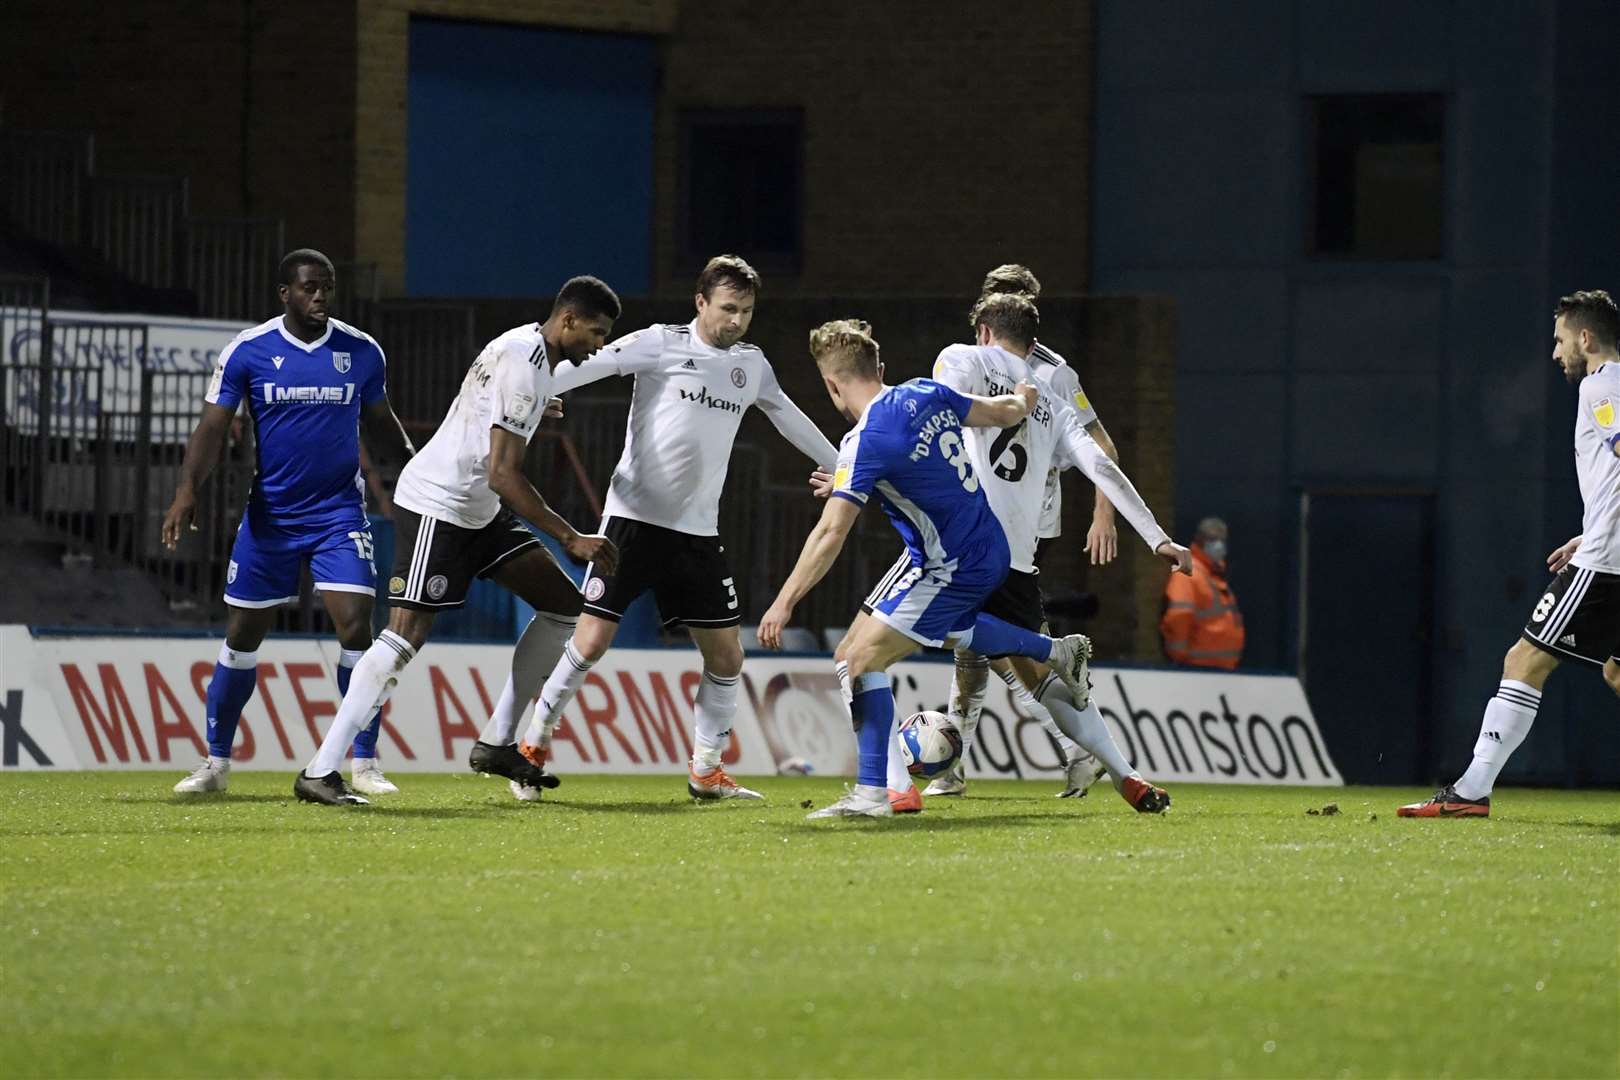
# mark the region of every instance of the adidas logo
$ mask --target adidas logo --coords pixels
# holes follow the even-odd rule
[[[698,367],[692,358],[687,358],[681,366],[681,370],[697,371]]]
[[[1572,648],[1576,646],[1576,640],[1575,635],[1569,634],[1559,639],[1559,643]]]
[[[1500,744],[1502,741],[1500,734],[1495,731],[1484,731],[1484,736],[1489,739]]]

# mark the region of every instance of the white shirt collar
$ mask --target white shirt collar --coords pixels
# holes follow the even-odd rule
[[[284,316],[275,320],[277,330],[286,341],[307,353],[311,353],[321,346],[326,344],[333,331],[333,325],[331,319],[327,320],[325,332],[315,341],[307,343],[295,337],[287,330]]]

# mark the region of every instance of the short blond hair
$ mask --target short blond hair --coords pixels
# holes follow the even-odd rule
[[[879,347],[871,333],[871,325],[863,320],[851,318],[829,321],[811,331],[809,338],[810,351],[823,375],[830,377],[864,377],[874,379],[878,377]]]

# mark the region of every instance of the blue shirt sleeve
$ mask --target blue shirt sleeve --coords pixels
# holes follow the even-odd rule
[[[873,418],[869,417],[867,423],[847,434],[843,439],[834,473],[833,496],[841,496],[864,506],[878,481],[883,477],[885,461],[881,448],[885,441],[884,432],[871,422]]]
[[[221,352],[205,398],[207,402],[235,410],[248,392],[249,386],[248,360],[246,355],[237,355],[242,339],[238,338],[229,343]]]

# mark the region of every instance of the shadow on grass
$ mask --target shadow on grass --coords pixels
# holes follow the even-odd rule
[[[603,802],[583,802],[546,797],[542,803],[582,812],[654,814],[667,814],[708,809],[694,800],[679,800],[675,799],[663,801],[639,800]],[[731,800],[732,805],[738,808],[747,807],[759,808],[761,804],[752,800]]]
[[[1577,820],[1556,821],[1520,822],[1523,824],[1542,825],[1599,832],[1609,836],[1620,837],[1620,821],[1601,822],[1575,819]]]
[[[802,836],[830,836],[853,829],[865,831],[945,831],[1019,828],[1034,825],[1051,826],[1056,819],[1050,814],[1015,814],[960,817],[924,814],[918,815],[902,815],[887,819],[851,818],[804,820],[794,823]],[[772,823],[768,826],[775,830],[781,829],[781,823]]]
[[[114,804],[140,804],[182,806],[187,807],[222,806],[253,803],[292,803],[295,797],[290,793],[283,795],[274,795],[266,793],[248,793],[234,794],[220,792],[188,795],[166,794],[138,795],[114,795],[102,796],[99,801]]]

